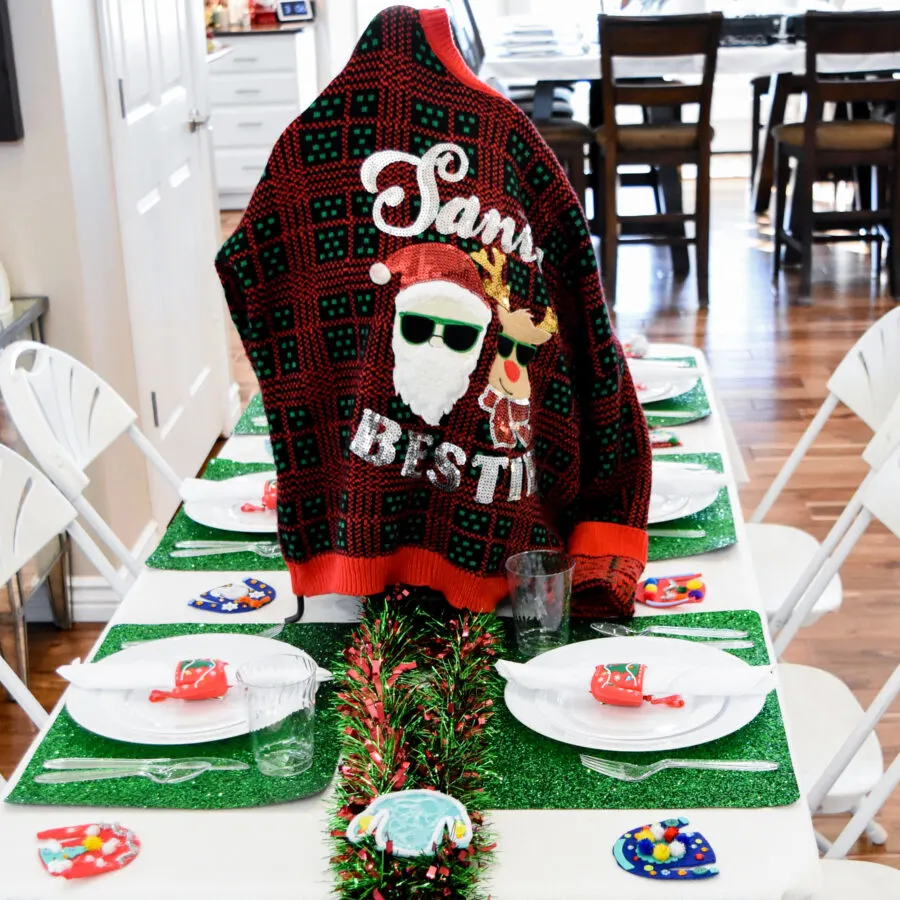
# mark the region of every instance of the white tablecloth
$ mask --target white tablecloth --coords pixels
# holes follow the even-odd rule
[[[485,59],[479,76],[484,80],[494,78],[507,83],[531,83],[541,80],[591,80],[601,78],[599,45],[592,43],[586,53],[579,55],[540,56],[503,56],[493,51]],[[778,44],[767,46],[720,47],[717,56],[717,75],[745,75],[749,78],[786,72],[801,73],[805,72],[805,44]],[[617,78],[627,78],[700,75],[702,71],[702,56],[675,56],[651,58],[617,58],[614,71]],[[843,72],[900,69],[900,54],[865,54],[859,55],[821,56],[819,67],[821,71]]]
[[[107,900],[185,900],[199,896],[233,900],[261,897],[300,900],[330,900],[333,881],[328,865],[327,812],[328,796],[278,806],[216,812],[0,805],[0,900],[44,900],[62,896]],[[775,900],[815,864],[817,855],[808,809],[802,800],[789,806],[765,809],[549,810],[493,812],[489,817],[498,843],[489,886],[494,900],[588,900],[609,896],[621,900],[657,900],[661,897],[718,900]],[[721,874],[715,879],[662,889],[649,879],[636,878],[619,870],[611,854],[612,843],[629,828],[682,813],[715,844]],[[694,569],[704,574],[710,590],[702,609],[762,609],[747,547],[731,462],[711,381],[704,378],[715,412],[707,421],[679,428],[689,452],[715,451],[724,454],[740,543],[715,554],[649,565],[649,573],[664,574]],[[279,598],[253,615],[256,622],[279,622],[294,605],[286,572],[172,572],[145,570],[109,625],[127,623],[221,621],[221,617],[189,607],[186,602],[200,590],[253,574],[276,586]],[[78,884],[48,877],[39,863],[34,835],[43,829],[95,821],[118,821],[137,832],[142,842],[142,856],[125,870]],[[355,616],[356,600],[333,595],[308,599],[305,621],[349,621]],[[234,437],[223,447],[223,457],[266,460],[262,438]],[[14,773],[11,785],[19,778],[30,752]],[[655,612],[641,607],[638,614]]]

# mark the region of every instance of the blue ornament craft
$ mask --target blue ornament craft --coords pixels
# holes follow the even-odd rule
[[[631,874],[663,881],[684,881],[710,878],[720,873],[716,865],[716,855],[709,842],[700,832],[685,830],[690,821],[682,816],[643,826],[626,833],[615,842],[613,849],[613,854],[619,866]]]
[[[434,854],[446,834],[458,850],[468,847],[472,838],[472,825],[465,807],[455,798],[437,791],[416,789],[380,795],[350,821],[346,834],[351,843],[358,844],[366,835],[374,834],[377,848],[399,857],[413,857]]]
[[[250,612],[271,603],[277,594],[274,588],[262,581],[252,578],[248,578],[241,582],[231,583],[210,589],[188,603],[191,607],[224,614],[232,614]]]

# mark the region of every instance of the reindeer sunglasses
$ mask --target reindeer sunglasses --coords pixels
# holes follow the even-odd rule
[[[534,358],[538,349],[536,346],[519,341],[502,332],[498,337],[497,348],[497,352],[500,357],[507,360],[515,349],[516,361],[525,369]]]
[[[420,345],[428,342],[436,334],[450,350],[461,353],[468,352],[476,343],[483,330],[481,326],[419,313],[402,312],[399,314],[401,335],[409,344]]]

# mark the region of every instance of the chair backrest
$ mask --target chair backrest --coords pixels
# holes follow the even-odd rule
[[[0,445],[0,585],[6,582],[55,537],[66,530],[77,514],[75,509],[41,472],[10,448]]]
[[[857,341],[834,371],[827,384],[829,395],[774,480],[751,517],[752,522],[761,522],[773,505],[839,402],[845,405],[873,431],[878,431],[888,418],[900,394],[900,305],[877,320]],[[863,454],[870,466],[874,464]]]
[[[865,55],[881,53],[900,53],[900,12],[845,13],[826,13],[810,12],[805,17],[806,71],[803,81],[807,97],[807,108],[804,129],[804,154],[815,154],[817,150],[815,137],[817,124],[822,118],[822,110],[825,103],[882,102],[895,104],[900,102],[900,81],[893,78],[890,72],[861,75],[835,74],[834,58],[849,55]],[[823,71],[818,58],[823,54],[833,58],[829,62],[830,74]],[[900,149],[900,133],[895,129],[892,154],[896,157]]]
[[[846,355],[827,383],[828,390],[832,393],[873,431],[877,430],[886,419],[900,393],[900,305],[884,315],[867,330]]]
[[[0,390],[16,429],[41,468],[70,500],[80,495],[89,482],[84,469],[135,423],[137,415],[112,388],[89,368],[64,352],[37,342],[21,341],[9,345],[0,355]]]
[[[716,67],[717,54],[723,19],[721,12],[698,15],[626,17],[602,14],[598,18],[599,25],[604,125],[608,129],[616,127],[615,108],[619,105],[635,105],[643,107],[660,107],[699,103],[698,138],[700,147],[709,147],[711,136],[710,118],[712,93]],[[668,83],[664,82],[635,83],[634,79],[623,81],[616,80],[614,61],[616,57],[670,57],[703,55],[703,74],[699,84]]]

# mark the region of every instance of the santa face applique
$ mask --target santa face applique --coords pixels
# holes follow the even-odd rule
[[[437,426],[469,388],[471,374],[476,369],[492,312],[475,264],[467,254],[450,245],[412,245],[391,254],[386,261],[372,266],[370,276],[376,284],[386,284],[399,274],[399,289],[396,295],[392,342],[394,357],[394,389],[412,411],[430,425]]]

